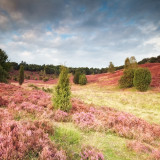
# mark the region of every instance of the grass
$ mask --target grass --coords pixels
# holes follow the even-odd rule
[[[67,155],[69,159],[76,160],[80,160],[80,158],[79,154],[82,146],[86,146],[89,145],[94,147],[100,150],[104,155],[106,160],[118,160],[116,159],[123,160],[145,160],[147,159],[147,155],[143,154],[138,154],[134,152],[127,149],[126,145],[127,139],[120,137],[115,134],[108,132],[110,133],[100,132],[82,132],[84,131],[78,129],[73,123],[56,123],[55,126],[55,134],[50,136],[50,139],[67,151]]]
[[[18,121],[23,120],[32,120],[30,121],[35,120],[36,120],[36,116],[34,114],[26,112],[27,111],[16,111],[18,112],[14,112],[13,116],[14,114],[14,120]]]
[[[110,160],[129,160],[146,160],[147,156],[148,155],[142,154],[136,154],[133,152],[128,150],[126,146],[127,139],[120,137],[114,134],[108,133],[107,134],[103,132],[91,132],[87,134],[86,134],[84,138],[83,143],[87,145],[91,145],[90,144],[95,147],[102,151],[105,157],[105,159]]]
[[[90,132],[92,131],[87,132],[83,131],[78,128],[71,122],[54,122],[54,135],[49,135],[50,139],[56,143],[60,147],[58,148],[63,148],[66,152],[69,160],[81,160],[79,155],[82,146],[90,145],[100,150],[104,155],[106,160],[144,160],[148,159],[148,154],[138,153],[134,152],[128,149],[126,145],[128,141],[132,141],[131,140],[121,137],[113,133],[107,132],[101,131],[103,132]],[[87,86],[72,85],[72,96],[80,99],[84,102],[88,104],[92,104],[98,107],[102,106],[106,106],[120,110],[126,112],[133,114],[152,123],[160,123],[160,94],[152,91],[144,92],[137,92],[134,88],[125,90],[121,90],[117,87],[110,86],[108,87],[99,87],[96,85],[85,85]],[[16,120],[22,120],[26,117],[18,114],[14,116]],[[29,157],[33,159],[37,157],[31,153],[30,153]],[[34,119],[30,114],[25,118]],[[49,85],[45,88],[50,88]]]
[[[67,152],[67,155],[68,159],[72,159],[75,160],[80,159],[79,155],[80,151],[80,147],[79,146],[82,137],[81,135],[81,131],[80,133],[79,129],[75,128],[73,124],[71,123],[56,123],[55,126],[55,130],[54,135],[51,135],[50,138],[53,142],[54,141]]]
[[[79,98],[88,104],[93,104],[97,106],[106,106],[110,107],[126,112],[133,114],[148,121],[148,122],[160,124],[160,93],[153,92],[153,91],[144,92],[140,92],[133,90],[121,90],[117,88],[112,88],[114,89],[108,88],[104,88],[96,86],[90,85],[86,85],[88,86],[77,86],[77,88],[73,90],[72,91],[72,96],[75,97]]]

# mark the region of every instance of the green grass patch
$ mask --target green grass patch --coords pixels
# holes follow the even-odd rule
[[[79,155],[80,151],[80,147],[79,144],[81,140],[82,136],[81,137],[81,133],[77,128],[76,129],[72,123],[57,123],[55,126],[55,130],[54,135],[50,136],[50,139],[60,146],[61,147],[67,152],[67,155],[68,159],[72,159],[75,160],[80,159]]]
[[[95,147],[101,151],[102,151],[105,157],[105,159],[110,160],[145,160],[147,159],[147,155],[145,154],[138,154],[129,150],[126,146],[127,139],[123,138],[111,133],[105,134],[107,133],[101,132],[91,132],[87,134],[86,133],[83,139],[82,143],[86,145],[91,145]]]
[[[88,104],[93,104],[100,107],[101,106],[106,106],[110,107],[126,112],[136,115],[136,116],[148,121],[148,122],[160,124],[160,94],[152,91],[142,92],[135,91],[134,88],[131,90],[119,90],[113,89],[106,87],[103,88],[96,86],[89,85],[84,87],[82,85],[80,89],[72,90],[72,96],[75,97],[79,98]]]

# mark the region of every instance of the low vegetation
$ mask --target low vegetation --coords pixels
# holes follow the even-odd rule
[[[131,160],[160,160],[160,154],[160,95],[158,91],[158,87],[159,83],[156,83],[156,90],[150,89],[146,92],[138,92],[147,90],[151,81],[151,76],[150,71],[144,68],[138,68],[135,58],[131,57],[126,59],[124,73],[122,70],[117,72],[86,76],[82,70],[78,70],[80,74],[75,73],[78,78],[69,77],[69,70],[66,66],[61,66],[58,83],[54,80],[57,75],[58,71],[52,66],[49,67],[44,65],[41,71],[36,74],[25,72],[25,77],[22,66],[20,72],[21,83],[23,87],[17,83],[10,84],[0,83],[0,159],[5,160],[49,160],[53,159],[58,160]],[[36,77],[49,78],[47,82],[38,81]],[[152,85],[156,81],[154,73],[151,68],[152,78]],[[52,72],[54,68],[55,77],[49,76],[47,73]],[[118,87],[118,79],[121,88],[127,88],[123,90]],[[78,86],[71,81],[76,79]],[[31,66],[24,63],[24,68]],[[31,75],[31,81],[26,78]],[[150,63],[145,65],[153,66]],[[33,69],[36,65],[30,67]],[[26,77],[25,84],[23,81]],[[0,72],[1,76],[4,73]],[[14,75],[16,79],[18,77]],[[84,86],[87,82],[88,84]]]

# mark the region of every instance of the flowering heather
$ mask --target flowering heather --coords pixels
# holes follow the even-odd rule
[[[44,147],[42,151],[40,156],[40,160],[66,160],[67,158],[65,152],[62,150],[58,151],[54,148],[52,148],[47,146],[45,147]]]
[[[90,146],[85,146],[87,147],[83,147],[81,151],[81,160],[104,160],[104,156],[103,155],[100,151],[95,148]]]
[[[3,109],[5,108],[1,109],[3,108],[0,108],[0,125],[2,121],[13,120],[13,115],[9,112],[7,108]]]
[[[63,122],[68,121],[69,116],[68,113],[60,110],[56,110],[54,114],[54,120],[59,122]]]
[[[128,142],[127,146],[128,148],[137,152],[151,153],[152,152],[152,148],[151,147],[146,145],[143,143],[136,141],[130,141],[132,142]]]
[[[82,112],[78,113],[75,113],[72,118],[75,123],[82,129],[91,130],[99,130],[103,127],[101,123],[101,121],[100,121],[97,119],[96,119],[95,115],[89,112],[88,113]]]
[[[0,106],[6,106],[8,104],[7,100],[4,100],[0,95]]]
[[[157,145],[156,139],[160,139],[160,126],[155,124],[151,124],[142,119],[138,118],[135,116],[131,114],[119,111],[116,110],[108,107],[104,107],[98,108],[88,106],[83,104],[79,102],[79,103],[74,100],[74,107],[76,110],[72,113],[74,113],[72,117],[73,120],[80,128],[90,130],[100,130],[98,129],[108,130],[108,129],[114,132],[123,137],[134,139],[151,144]]]
[[[42,91],[32,90],[24,90],[24,89],[13,85],[3,84],[2,83],[1,89],[3,94],[1,95],[0,93],[0,95],[6,103],[7,99],[8,101],[7,107],[10,109],[17,110],[17,111],[21,110],[25,110],[30,113],[34,113],[38,114],[44,112],[48,109],[50,109],[47,107],[51,106],[51,96],[48,94]],[[8,92],[5,91],[7,90]],[[51,110],[51,107],[50,108]]]
[[[34,125],[38,128],[42,129],[45,133],[52,134],[53,136],[54,132],[53,126],[50,121],[45,120],[41,120],[37,121],[38,120],[34,121]]]
[[[136,141],[132,141],[128,143],[127,146],[128,148],[136,152],[141,153],[141,152],[146,153],[149,155],[150,155],[150,159],[153,160],[159,160],[160,158],[160,148],[157,149],[156,147],[156,149],[151,146],[144,143],[143,143]]]
[[[39,152],[39,156],[42,157],[41,160],[43,157],[47,157],[47,159],[56,159],[58,154],[60,158],[60,156],[64,157],[64,155],[59,155],[59,152],[50,141],[47,134],[46,135],[42,129],[35,126],[34,123],[30,122],[20,122],[12,121],[8,121],[6,122],[2,122],[0,126],[0,159],[5,159],[9,160],[14,159],[24,159],[25,156],[31,151],[38,154]],[[44,152],[45,148],[48,148],[46,147],[51,148],[49,156],[48,153]]]

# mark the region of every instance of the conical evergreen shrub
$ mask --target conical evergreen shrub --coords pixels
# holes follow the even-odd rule
[[[53,97],[53,104],[55,109],[59,109],[67,112],[71,109],[71,106],[72,108],[70,100],[71,96],[71,91],[69,90],[71,90],[69,81],[68,70],[65,66],[61,66],[61,72],[60,72],[58,85],[56,86],[55,91]]]
[[[23,65],[20,66],[19,75],[19,84],[22,85],[24,81],[24,69]]]

